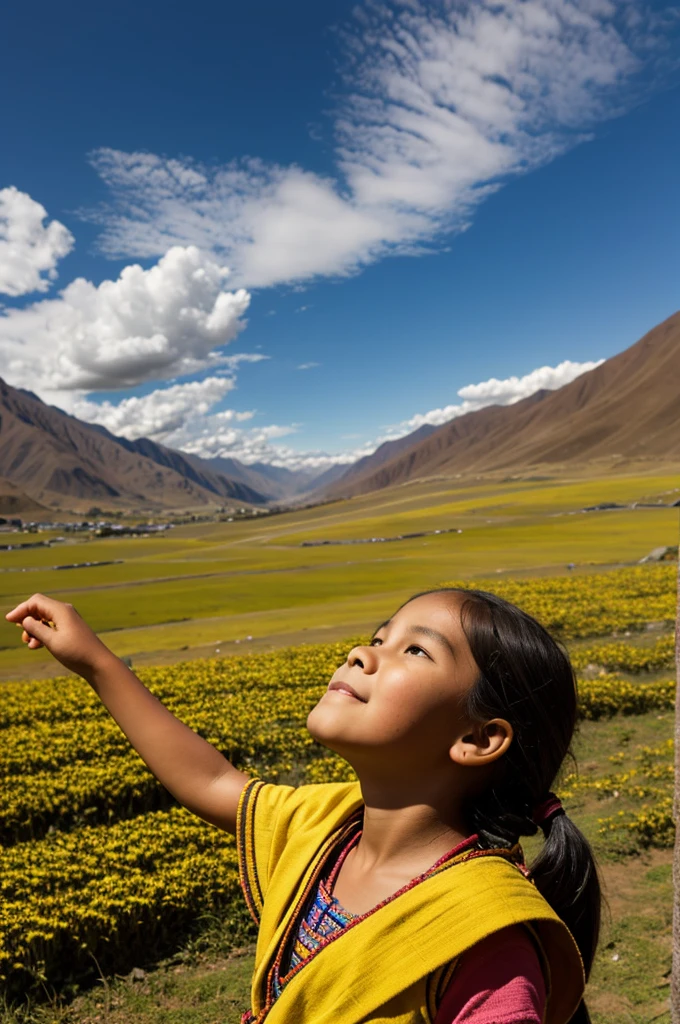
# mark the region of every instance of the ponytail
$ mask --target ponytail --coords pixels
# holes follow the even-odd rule
[[[449,590],[462,597],[461,622],[480,675],[466,698],[465,712],[471,721],[482,722],[504,716],[513,727],[513,742],[496,764],[489,787],[472,799],[467,809],[472,826],[485,847],[516,844],[522,836],[536,835],[539,827],[534,819],[534,808],[545,800],[565,758],[571,755],[570,746],[577,719],[577,689],[573,670],[565,651],[535,619],[499,597],[480,590]],[[530,868],[530,875],[539,891],[569,929],[580,951],[587,979],[590,973],[599,938],[601,895],[596,863],[589,843],[561,807],[540,820],[546,843]],[[589,1024],[590,1018],[583,1000],[569,1024]]]
[[[544,826],[545,843],[531,866],[531,876],[539,891],[568,927],[579,948],[587,977],[590,973],[597,946],[600,924],[601,894],[596,865],[590,845],[581,832],[566,814],[560,813],[550,818]],[[590,1018],[583,1000],[572,1020],[572,1024],[589,1024]]]

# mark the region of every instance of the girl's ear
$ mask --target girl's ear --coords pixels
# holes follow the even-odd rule
[[[449,750],[450,759],[457,764],[468,767],[489,765],[494,762],[506,752],[512,742],[514,735],[513,729],[509,722],[503,719],[497,718],[482,724],[476,724],[467,732],[456,740]]]

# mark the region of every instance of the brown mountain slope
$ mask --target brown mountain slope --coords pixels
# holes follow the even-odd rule
[[[371,475],[377,471],[379,467],[392,461],[398,456],[435,432],[437,428],[428,424],[424,424],[410,434],[394,440],[383,442],[371,455],[362,457],[345,469],[341,476],[336,481],[337,467],[332,468],[336,471],[332,476],[328,473],[323,475],[317,483],[311,495],[312,499],[325,496],[331,493],[331,486],[334,493],[348,493],[347,489],[351,487],[354,481],[360,481],[367,474]]]
[[[29,517],[34,514],[39,516],[46,511],[44,507],[29,497],[14,484],[5,478],[0,478],[0,517]]]
[[[151,459],[147,453],[99,428],[86,424],[54,407],[47,405],[30,392],[12,388],[0,379],[0,474],[35,501],[53,508],[84,509],[95,503],[107,507],[176,508],[198,507],[221,502],[225,495],[247,502],[261,498],[253,491],[210,472],[200,473],[185,466],[182,453],[159,449]],[[160,453],[167,456],[162,463]]]
[[[680,313],[675,314],[644,336],[635,345],[556,391],[541,392],[513,405],[489,407],[454,419],[383,466],[370,466],[370,457],[360,478],[336,483],[325,492],[329,496],[360,494],[417,478],[457,473],[511,471],[561,466],[582,466],[596,459],[648,459],[680,462]]]

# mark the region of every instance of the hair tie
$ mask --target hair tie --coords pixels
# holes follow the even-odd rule
[[[565,813],[563,806],[559,798],[554,793],[549,792],[543,801],[535,806],[532,817],[535,824],[541,827],[545,825],[550,819],[556,815]]]

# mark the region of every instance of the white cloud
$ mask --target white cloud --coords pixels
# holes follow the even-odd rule
[[[279,461],[279,446],[270,443],[279,438],[288,436],[296,431],[296,426],[267,425],[246,430],[231,425],[228,420],[220,420],[218,414],[200,423],[196,423],[197,430],[193,431],[188,423],[185,430],[177,433],[163,442],[173,447],[181,446],[182,450],[206,458],[221,456],[235,458],[245,463],[264,462],[280,465],[287,464],[285,458]],[[303,459],[306,453],[294,452],[294,458]]]
[[[306,370],[319,367],[321,364],[318,362],[313,361],[300,364],[297,367],[298,370]]]
[[[208,377],[200,381],[195,381],[155,390],[145,395],[126,398],[116,404],[106,401],[99,403],[78,397],[70,405],[69,412],[87,422],[100,424],[116,435],[132,440],[142,437],[162,441],[203,417],[236,386],[232,377]],[[252,413],[234,413],[229,410],[229,416],[234,419],[251,418]]]
[[[173,247],[148,271],[137,265],[126,266],[117,280],[106,280],[97,286],[81,277],[72,282],[54,299],[46,299],[22,309],[6,309],[0,316],[0,357],[9,383],[56,395],[68,391],[116,390],[144,382],[230,366],[230,358],[215,350],[233,340],[246,323],[241,319],[251,300],[246,290],[224,291],[224,285],[230,271],[194,247]]]
[[[456,392],[464,401],[413,416],[390,430],[385,440],[403,436],[426,424],[440,425],[452,419],[490,405],[510,405],[543,389],[555,390],[569,383],[577,377],[599,366],[603,360],[578,363],[567,360],[554,367],[542,366],[521,377],[514,376],[501,380],[494,378],[475,384],[466,385]]]
[[[348,274],[389,253],[419,252],[443,232],[467,228],[477,205],[511,175],[526,173],[582,141],[599,121],[620,113],[633,101],[632,84],[637,73],[659,53],[667,27],[651,12],[636,6],[640,19],[631,21],[629,0],[446,0],[402,0],[389,5],[372,1],[357,9],[358,28],[346,35],[345,91],[334,117],[336,176],[322,176],[297,166],[278,166],[250,158],[212,169],[184,159],[103,149],[93,154],[93,164],[112,192],[112,204],[96,214],[103,226],[102,251],[112,256],[156,256],[172,244],[196,245],[228,260],[237,282],[253,288],[304,281],[319,275]]]
[[[56,268],[58,261],[70,252],[74,244],[74,238],[68,229],[58,221],[54,220],[45,225],[47,210],[29,195],[12,187],[0,189],[0,293],[15,297],[36,291],[46,292],[57,275]]]

